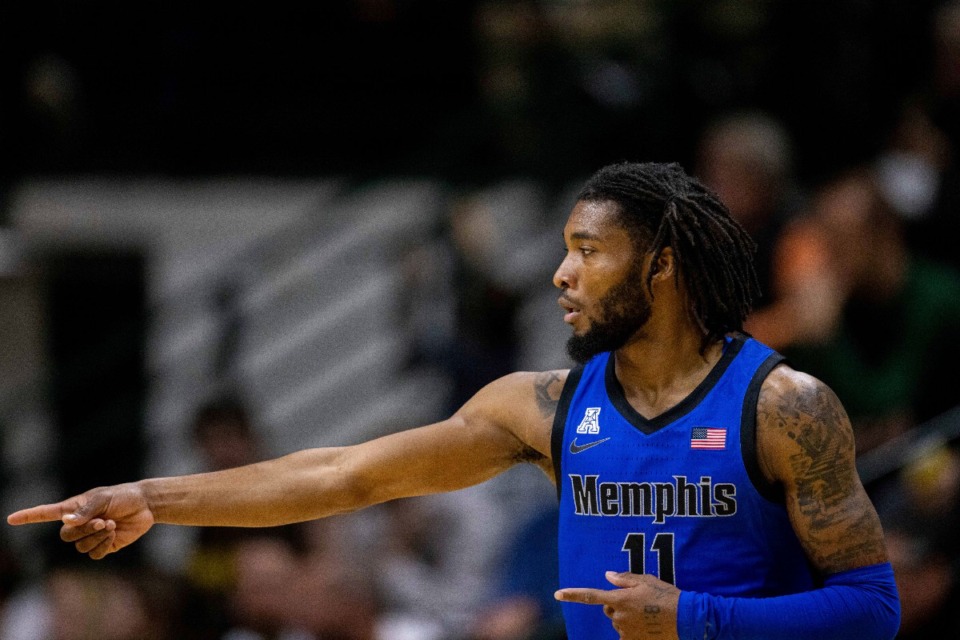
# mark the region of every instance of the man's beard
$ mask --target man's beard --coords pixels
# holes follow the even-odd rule
[[[651,317],[651,304],[646,294],[644,279],[640,269],[634,269],[622,282],[611,289],[601,300],[599,306],[603,315],[600,319],[596,320],[583,335],[571,335],[566,345],[568,354],[574,361],[583,364],[599,353],[607,351],[614,351],[624,346]]]

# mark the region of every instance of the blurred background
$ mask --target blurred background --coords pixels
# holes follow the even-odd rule
[[[285,2],[224,7],[175,2],[137,7],[111,1],[6,3],[0,11],[0,498],[4,513],[108,483],[233,466],[306,447],[349,444],[444,417],[486,382],[511,370],[569,367],[563,347],[567,335],[549,278],[562,256],[561,228],[581,182],[603,164],[623,160],[678,161],[715,190],[759,243],[757,261],[764,293],[747,329],[835,388],[854,422],[861,474],[884,522],[903,600],[902,638],[960,637],[960,452],[960,389],[956,374],[960,343],[960,2],[940,0],[835,0],[831,2],[606,0],[333,0],[306,7]],[[57,526],[0,530],[0,639],[496,640],[564,637],[551,596],[555,583],[554,492],[542,473],[522,467],[467,492],[400,502],[323,522],[259,531],[157,527],[140,544],[97,564],[57,542]]]

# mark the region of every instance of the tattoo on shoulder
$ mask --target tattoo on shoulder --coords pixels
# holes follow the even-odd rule
[[[826,571],[836,571],[876,560],[884,555],[880,525],[872,506],[857,480],[853,460],[855,446],[852,431],[849,427],[845,411],[836,395],[820,382],[789,385],[788,390],[761,391],[757,417],[770,428],[779,430],[797,445],[796,451],[789,456],[789,463],[796,489],[795,506],[805,525],[801,537],[805,547],[812,552],[817,566]]]
[[[563,387],[562,378],[557,371],[550,371],[537,374],[534,384],[537,404],[540,414],[544,419],[551,418],[555,415]]]

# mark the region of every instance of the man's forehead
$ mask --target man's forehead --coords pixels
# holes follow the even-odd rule
[[[565,235],[575,239],[600,239],[611,234],[625,231],[620,218],[619,207],[614,201],[585,201],[581,200],[576,203],[569,215],[564,231]]]

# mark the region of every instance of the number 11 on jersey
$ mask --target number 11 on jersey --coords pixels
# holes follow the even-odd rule
[[[657,557],[658,576],[660,580],[675,585],[674,534],[662,532],[656,534],[650,547]],[[629,572],[641,575],[645,573],[645,563],[647,551],[645,533],[631,533],[626,536],[622,549],[629,556]]]

